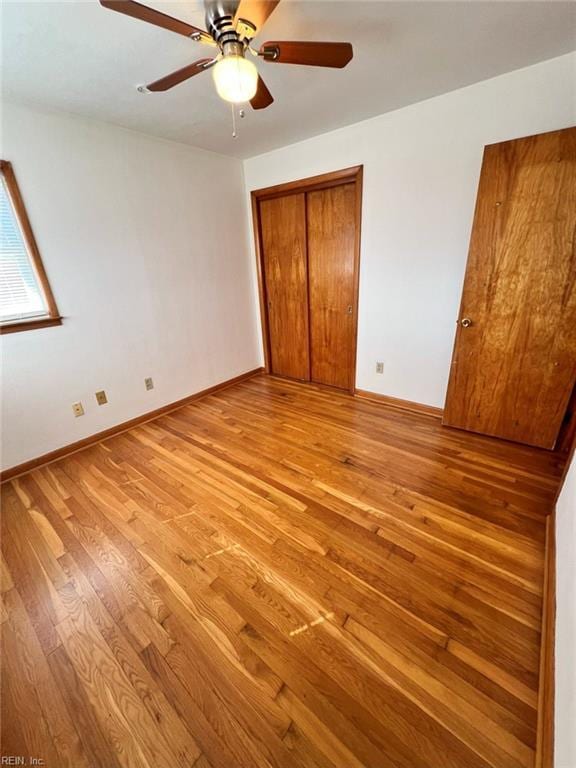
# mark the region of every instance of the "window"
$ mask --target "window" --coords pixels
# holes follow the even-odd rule
[[[7,333],[60,324],[61,320],[46,275],[11,164],[5,161],[0,161],[1,178],[0,193],[0,332]]]

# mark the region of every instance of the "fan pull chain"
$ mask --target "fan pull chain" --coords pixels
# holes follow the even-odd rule
[[[231,103],[232,121],[232,126],[233,128],[232,133],[232,137],[235,139],[238,135],[236,123],[236,114],[235,105]],[[240,108],[238,113],[240,118],[245,118],[245,112],[244,108]]]

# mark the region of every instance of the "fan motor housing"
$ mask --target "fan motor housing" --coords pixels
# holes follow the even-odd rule
[[[237,5],[236,0],[206,0],[205,4],[206,12],[206,25],[209,32],[217,43],[220,45],[227,41],[231,42],[238,39],[234,24],[234,17]]]
[[[238,42],[244,50],[256,33],[256,27],[250,21],[243,19],[234,19],[238,5],[238,0],[205,0],[206,16],[206,25],[210,34],[225,54],[234,51],[224,51],[225,44]],[[239,55],[243,54],[238,50]]]

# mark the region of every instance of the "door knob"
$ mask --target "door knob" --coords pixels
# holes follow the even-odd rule
[[[464,318],[460,321],[462,327],[467,328],[471,326],[472,324],[472,320],[469,318]]]

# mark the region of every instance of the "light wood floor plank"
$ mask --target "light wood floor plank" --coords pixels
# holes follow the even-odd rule
[[[546,516],[550,511],[562,467],[555,454],[442,427],[436,418],[401,411],[332,390],[260,375],[9,482],[2,487],[2,750],[43,758],[48,768],[169,768],[531,768],[534,764]]]

